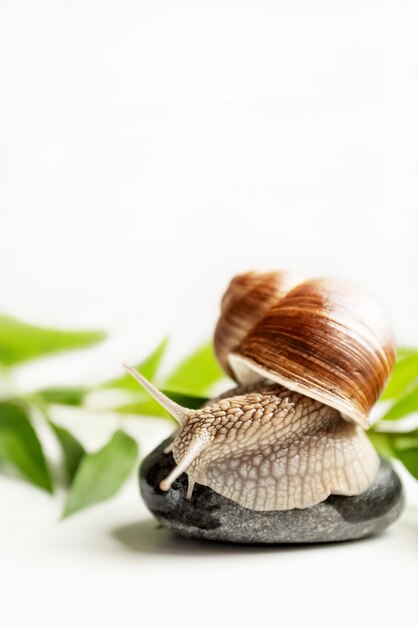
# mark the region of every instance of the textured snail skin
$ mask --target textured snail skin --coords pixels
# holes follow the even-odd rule
[[[131,367],[126,369],[180,422],[180,428],[169,448],[177,465],[159,485],[166,492],[184,471],[188,476],[188,498],[192,497],[195,483],[203,485],[248,509],[263,511],[301,509],[316,505],[332,495],[358,495],[367,489],[375,479],[379,466],[379,457],[364,432],[369,412],[383,390],[394,364],[395,348],[392,334],[380,307],[360,290],[345,282],[332,279],[301,280],[291,273],[283,271],[260,274],[253,272],[234,277],[222,301],[221,314],[215,333],[215,352],[224,369],[241,385],[197,411],[184,409],[168,398]]]
[[[331,406],[366,428],[368,414],[382,392],[394,365],[395,343],[391,330],[380,307],[357,287],[343,281],[332,279],[307,280],[295,285],[288,279],[291,288],[278,293],[277,285],[284,273],[270,274],[249,273],[240,278],[246,285],[246,290],[237,290],[238,278],[232,281],[224,297],[221,315],[215,337],[215,349],[222,363],[228,360],[227,372],[232,371],[236,382],[246,383],[264,379],[271,380]],[[269,291],[266,283],[270,282],[270,297],[264,301],[263,307],[254,307],[253,301],[263,297],[260,288],[260,280],[264,291]],[[255,323],[251,325],[248,310],[253,307],[261,313]],[[241,330],[240,335],[235,334],[233,343],[227,338],[235,324]]]
[[[208,486],[216,492],[252,510],[282,510],[310,507],[324,500],[331,494],[355,495],[365,490],[375,479],[379,465],[378,456],[362,430],[354,423],[345,421],[337,411],[328,406],[275,384],[260,383],[248,393],[244,387],[231,392],[241,394],[221,399],[197,411],[189,411],[170,448],[179,468],[193,448],[199,452],[185,470],[189,481],[188,497],[192,497],[193,485],[197,483]],[[177,471],[161,488],[168,490],[177,475],[182,473]]]

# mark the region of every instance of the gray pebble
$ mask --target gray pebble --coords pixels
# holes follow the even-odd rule
[[[160,445],[143,461],[140,471],[140,486],[142,495],[149,509],[161,525],[186,537],[236,543],[311,543],[343,541],[362,538],[382,531],[399,517],[403,509],[404,501],[402,484],[390,463],[382,459],[380,468],[375,481],[368,490],[357,496],[345,496],[333,495],[323,502],[309,508],[284,511],[255,511],[247,509],[203,486],[196,484],[190,501],[186,499],[187,479],[185,473],[177,479],[168,492],[162,492],[158,486],[161,480],[167,476],[175,464],[171,453],[164,455],[163,450],[172,440],[167,440]]]

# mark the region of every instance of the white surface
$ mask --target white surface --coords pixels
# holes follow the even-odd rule
[[[418,343],[417,233],[418,109],[418,8],[415,0],[346,2],[301,0],[236,2],[122,1],[2,1],[0,5],[0,308],[34,322],[78,327],[99,326],[112,330],[112,340],[96,351],[23,368],[17,382],[27,388],[46,383],[97,380],[116,372],[121,362],[143,356],[168,330],[173,334],[171,361],[212,332],[220,296],[232,273],[251,268],[289,267],[312,274],[335,274],[359,281],[383,302],[402,342]],[[1,610],[5,624],[28,621],[87,623],[87,616],[99,623],[148,621],[151,607],[178,622],[182,618],[205,623],[229,613],[235,619],[287,621],[316,619],[358,622],[365,613],[385,622],[416,605],[417,507],[415,498],[401,521],[381,538],[355,544],[307,549],[234,549],[184,543],[156,530],[137,498],[134,481],[118,499],[64,523],[56,523],[60,504],[31,488],[3,477],[0,483],[1,530],[0,534]],[[113,423],[87,415],[76,421],[80,436],[93,447],[103,442]],[[163,436],[155,422],[128,423],[145,449]]]
[[[0,542],[1,566],[2,614],[10,616],[6,623],[19,624],[35,615],[39,622],[48,624],[127,623],[154,623],[155,615],[171,624],[227,622],[282,621],[338,623],[400,623],[414,615],[417,572],[418,489],[411,479],[406,482],[409,488],[409,506],[400,521],[381,536],[363,541],[337,545],[302,547],[259,547],[223,546],[182,540],[157,527],[139,498],[134,477],[117,499],[58,523],[62,502],[60,494],[53,499],[29,486],[0,477],[2,506]],[[128,424],[129,431],[140,438],[144,454],[165,438],[170,428],[168,424],[157,425],[151,420],[132,420]],[[75,429],[93,444],[94,437],[80,417]],[[101,436],[106,436],[113,424],[109,418],[101,428]]]

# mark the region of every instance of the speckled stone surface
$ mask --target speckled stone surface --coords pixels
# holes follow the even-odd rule
[[[160,445],[143,461],[140,471],[140,486],[142,495],[148,507],[160,524],[188,538],[238,543],[311,543],[343,541],[362,538],[382,531],[399,517],[403,509],[404,501],[402,485],[391,465],[383,459],[376,480],[368,490],[357,496],[350,497],[333,495],[323,502],[307,509],[296,509],[285,511],[254,511],[246,509],[206,487],[196,484],[191,501],[186,499],[187,478],[185,474],[179,477],[168,492],[162,492],[158,486],[175,465],[172,454],[164,454],[163,450],[171,440],[167,440]]]

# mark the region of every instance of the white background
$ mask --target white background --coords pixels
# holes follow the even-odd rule
[[[290,267],[310,275],[339,275],[360,282],[384,304],[401,342],[418,343],[417,234],[418,185],[418,7],[416,1],[354,0],[161,1],[117,0],[0,0],[0,309],[36,323],[74,327],[102,327],[111,330],[112,339],[95,351],[21,369],[17,382],[28,389],[42,383],[95,381],[116,374],[122,361],[138,360],[168,332],[173,336],[169,363],[212,333],[223,288],[235,271]],[[415,603],[418,511],[411,480],[410,505],[403,519],[382,537],[355,544],[305,549],[246,549],[194,544],[173,539],[156,527],[138,499],[134,478],[118,499],[59,524],[60,494],[52,499],[19,482],[0,478],[0,603],[5,625],[38,620],[44,623],[143,623],[162,615],[169,622],[224,620],[229,613],[235,621],[349,621],[401,619]],[[113,417],[63,415],[89,447],[98,447],[116,424]],[[127,420],[126,428],[137,436],[144,453],[164,436],[169,426],[147,420]]]

